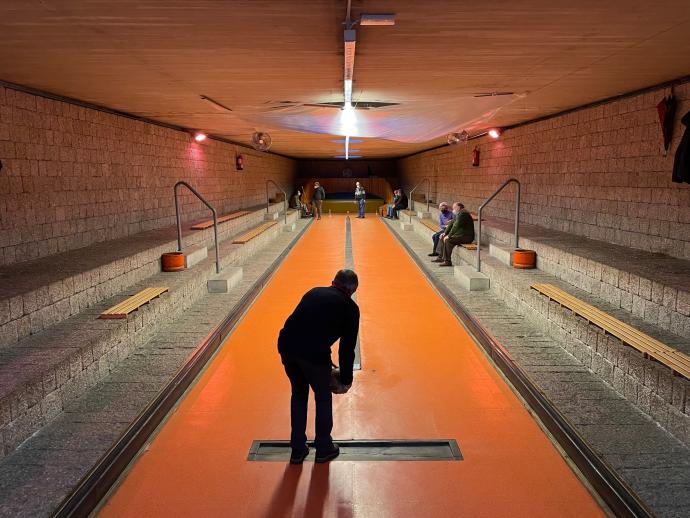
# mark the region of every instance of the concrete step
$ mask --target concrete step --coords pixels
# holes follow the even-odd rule
[[[23,516],[51,516],[56,506],[92,468],[99,458],[108,451],[119,437],[188,360],[190,355],[219,322],[223,320],[291,241],[295,235],[277,233],[276,238],[263,248],[259,257],[252,257],[242,263],[244,275],[241,283],[228,294],[207,294],[175,318],[160,326],[154,336],[122,360],[96,385],[79,398],[67,405],[60,416],[35,433],[10,455],[0,461],[0,516],[14,516],[20,508]],[[27,494],[42,496],[28,499]]]
[[[624,310],[612,306],[605,301],[567,283],[546,272],[535,270],[517,270],[490,256],[482,261],[482,270],[490,279],[492,291],[519,314],[559,343],[585,366],[610,385],[621,395],[667,430],[686,445],[690,444],[690,381],[680,376],[674,376],[672,370],[665,366],[645,357],[636,350],[564,307],[529,287],[535,283],[551,283],[574,296],[672,347],[690,355],[690,335],[679,336],[634,316]],[[458,251],[453,260],[462,261],[473,260],[468,253]]]
[[[427,274],[446,284],[457,300],[499,340],[514,360],[566,418],[577,431],[618,473],[659,515],[684,516],[687,489],[690,479],[690,449],[679,442],[680,432],[687,429],[687,413],[672,409],[657,397],[649,397],[649,389],[656,384],[664,387],[664,401],[682,400],[677,379],[657,376],[654,363],[645,364],[645,385],[649,374],[649,387],[637,386],[638,403],[634,404],[635,385],[628,375],[632,365],[639,371],[638,361],[619,356],[619,363],[610,362],[618,371],[615,383],[607,381],[592,367],[601,370],[598,364],[590,360],[582,340],[560,334],[555,322],[565,316],[554,311],[554,322],[539,320],[529,310],[521,311],[519,299],[511,295],[505,286],[494,282],[490,269],[509,273],[512,279],[535,276],[546,279],[554,277],[537,270],[514,270],[487,255],[482,271],[491,277],[491,290],[471,295],[454,280],[449,268],[423,267]],[[428,247],[427,237],[421,233],[403,233],[391,224],[394,233],[410,245],[415,254],[426,263]],[[640,410],[639,399],[659,417],[656,421]],[[594,332],[584,327],[585,322],[579,322],[580,334],[596,337]],[[659,484],[664,480],[665,491],[650,491]],[[598,343],[597,348],[608,350],[608,341]],[[460,254],[467,255],[463,248],[453,260],[461,261]],[[548,311],[555,306],[547,303]]]
[[[512,266],[512,256],[513,248],[502,246],[494,243],[490,243],[489,248],[489,254],[497,259],[504,264],[508,266]]]
[[[96,244],[80,249],[23,263],[0,267],[0,347],[14,344],[27,337],[42,331],[101,302],[159,272],[161,254],[177,249],[176,230],[175,226],[167,228],[144,232],[129,237]],[[255,209],[244,216],[219,224],[218,237],[221,242],[243,229],[254,226],[264,219],[265,207]],[[191,232],[185,224],[183,231],[183,249],[195,246],[213,247],[213,228]],[[269,208],[274,213],[282,208],[282,203]]]
[[[185,268],[191,268],[202,261],[208,257],[208,247],[200,245],[194,245],[183,250],[185,257]]]
[[[0,350],[0,457],[7,454],[36,430],[57,416],[68,403],[81,395],[111,371],[119,361],[153,336],[159,326],[176,318],[207,293],[207,282],[215,273],[215,254],[211,254],[194,268],[172,273],[158,272],[123,291],[45,330]],[[152,285],[169,287],[168,293],[140,308],[125,320],[98,320],[101,312],[144,288]],[[228,269],[253,255],[281,234],[280,225],[276,225],[245,245],[234,245],[229,238],[220,244],[221,268]],[[296,220],[296,213],[288,217],[288,221]]]

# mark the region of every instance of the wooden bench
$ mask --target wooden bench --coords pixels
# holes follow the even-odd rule
[[[128,314],[136,310],[141,306],[148,303],[153,299],[168,291],[168,287],[150,287],[143,290],[101,313],[98,318],[103,319],[126,319]]]
[[[250,211],[240,211],[220,216],[217,219],[218,224],[234,219],[235,219],[250,213]],[[190,227],[193,230],[203,230],[212,227],[214,223],[212,218],[198,223]]]
[[[232,242],[234,244],[244,244],[251,240],[278,223],[277,221],[268,221],[252,229],[241,235],[234,238]]]
[[[435,232],[439,231],[440,227],[438,222],[431,219],[420,219],[420,222],[425,226],[431,230]]]
[[[690,379],[690,357],[629,325],[609,315],[605,312],[583,301],[551,284],[533,284],[531,287],[579,315],[600,328],[641,352],[647,357],[650,357],[667,366],[676,373]]]

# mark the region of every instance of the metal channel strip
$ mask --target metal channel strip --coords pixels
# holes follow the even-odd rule
[[[427,265],[419,258],[408,244],[389,226],[385,225],[416,264],[473,337],[482,347],[535,413],[603,500],[617,517],[653,517],[653,514],[632,490],[604,460],[599,457],[596,453],[538,388],[529,377],[514,361],[509,353],[490,333],[454,296],[448,287],[433,275],[428,275]]]
[[[89,473],[82,479],[78,485],[53,514],[54,518],[75,517],[86,517],[93,511],[144,445],[150,436],[164,419],[237,324],[302,236],[311,225],[311,220],[295,237],[286,248],[257,280],[246,294],[240,299],[235,308],[198,346],[195,353],[164,388],[153,402],[149,404]]]

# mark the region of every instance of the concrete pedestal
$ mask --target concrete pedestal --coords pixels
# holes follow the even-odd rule
[[[474,267],[470,266],[454,266],[454,275],[462,287],[470,291],[479,291],[488,290],[490,287],[490,279],[485,275],[476,271]]]
[[[207,281],[208,293],[226,293],[239,284],[243,276],[243,269],[240,267],[229,267],[217,274]]]

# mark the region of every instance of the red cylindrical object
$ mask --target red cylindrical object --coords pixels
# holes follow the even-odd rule
[[[533,250],[529,250],[517,249],[512,252],[512,262],[514,268],[523,269],[532,269],[536,267],[536,252]]]
[[[171,253],[163,253],[161,259],[162,271],[167,272],[175,272],[184,270],[185,266],[185,257],[184,253],[180,252],[173,252]]]

